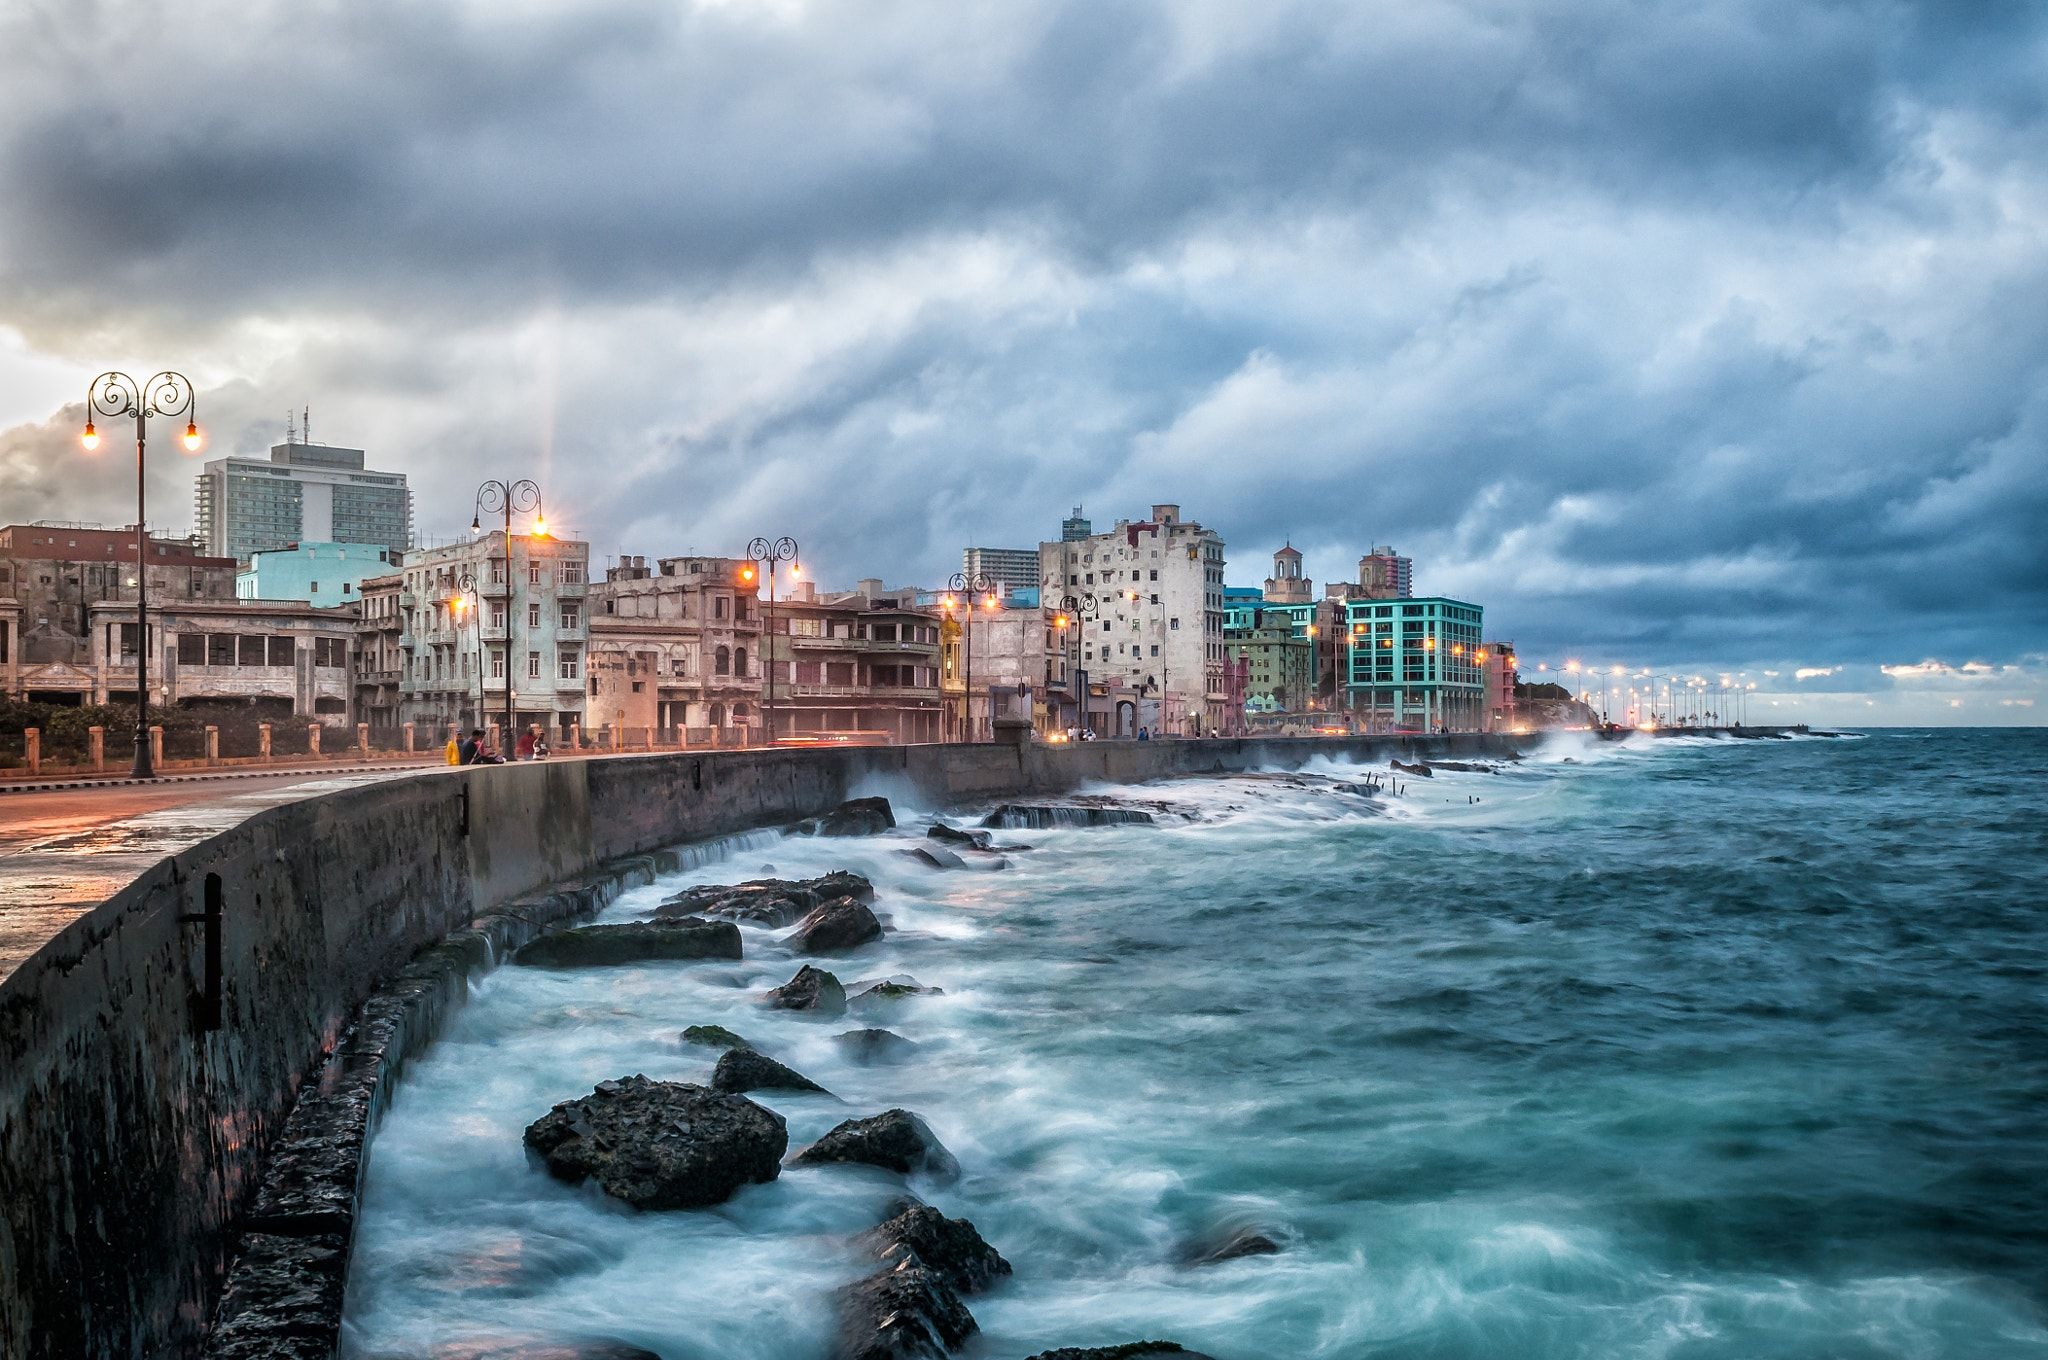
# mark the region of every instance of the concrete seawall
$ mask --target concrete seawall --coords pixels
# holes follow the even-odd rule
[[[632,855],[815,814],[857,792],[896,793],[930,806],[1251,768],[1297,766],[1317,754],[1371,759],[1506,751],[1509,739],[1464,736],[877,748],[684,754],[432,772],[273,808],[164,861],[67,928],[0,985],[0,1357],[157,1357],[196,1353],[269,1151],[304,1079],[327,1060],[358,1007],[423,951],[509,902]]]

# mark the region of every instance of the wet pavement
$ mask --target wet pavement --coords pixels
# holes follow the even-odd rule
[[[419,766],[345,774],[289,774],[216,782],[201,781],[10,794],[0,801],[0,981],[4,979],[56,933],[163,858],[269,807],[347,787],[422,774]]]

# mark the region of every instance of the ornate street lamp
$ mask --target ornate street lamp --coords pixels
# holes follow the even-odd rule
[[[965,596],[965,616],[963,625],[964,663],[963,692],[963,726],[968,742],[978,741],[979,733],[972,719],[972,619],[977,602],[986,597],[986,608],[994,609],[996,582],[984,574],[956,572],[949,578],[949,588]],[[952,601],[949,595],[945,606],[950,612]]]
[[[1066,687],[1075,704],[1077,726],[1086,726],[1086,687],[1079,668],[1080,650],[1079,635],[1084,622],[1095,619],[1099,612],[1099,602],[1096,596],[1091,592],[1079,596],[1070,593],[1063,595],[1054,604],[1049,594],[1041,594],[1041,609],[1055,630],[1062,633],[1061,643],[1063,655],[1070,645],[1073,652],[1071,663],[1067,668]],[[1048,576],[1043,585],[1048,588],[1059,585],[1058,576]]]
[[[791,562],[790,575],[794,578],[801,575],[799,546],[794,539],[786,536],[771,540],[765,537],[756,537],[750,541],[747,550],[748,560],[757,566],[742,568],[743,581],[753,585],[757,567],[767,575],[768,607],[765,617],[761,650],[766,671],[765,720],[767,741],[773,743],[777,737],[775,707],[775,642],[773,632],[773,611],[776,600],[776,568],[782,562]]]
[[[162,371],[141,383],[121,371],[109,371],[94,379],[88,388],[87,421],[80,440],[87,452],[97,448],[100,438],[93,417],[116,419],[132,415],[136,423],[137,543],[137,638],[135,751],[131,777],[147,779],[155,776],[149,736],[149,688],[147,612],[149,556],[146,522],[145,457],[147,419],[151,416],[188,416],[181,441],[188,452],[197,452],[203,442],[196,421],[196,397],[190,380],[173,371]]]
[[[459,643],[465,613],[475,623],[477,690],[475,725],[481,726],[485,699],[485,657],[481,637],[480,599],[476,577],[470,570],[464,569],[455,581],[452,594],[446,601],[454,621],[457,639]],[[468,696],[465,683],[465,701]]]
[[[526,478],[510,482],[495,479],[485,481],[477,491],[472,526],[472,533],[480,533],[482,513],[503,513],[507,613],[505,635],[505,682],[503,743],[509,748],[513,743],[515,666],[512,639],[517,600],[517,585],[513,574],[511,521],[514,513],[535,512],[533,536],[547,537],[541,489],[536,482]],[[480,691],[484,682],[480,675]]]

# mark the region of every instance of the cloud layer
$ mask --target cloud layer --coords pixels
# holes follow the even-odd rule
[[[424,533],[455,533],[481,476],[542,474],[557,515],[608,553],[727,549],[757,532],[793,533],[826,578],[936,579],[967,543],[1034,543],[1077,501],[1104,522],[1167,499],[1226,533],[1235,581],[1255,582],[1285,536],[1319,579],[1346,575],[1369,540],[1415,555],[1419,588],[1476,598],[1528,654],[1597,653],[1661,668],[1782,668],[1787,692],[1860,684],[1845,695],[1923,693],[1918,659],[2008,667],[2048,648],[2048,308],[2048,20],[2030,3],[1726,0],[1676,8],[1603,0],[1422,0],[1400,5],[803,3],[599,0],[576,7],[439,0],[180,7],[31,0],[0,17],[0,393],[0,517],[124,518],[120,479],[82,472],[61,382],[115,363],[191,371],[217,452],[271,443],[288,408],[311,403],[317,433],[414,473]],[[154,470],[165,523],[187,522],[191,469],[167,452]]]

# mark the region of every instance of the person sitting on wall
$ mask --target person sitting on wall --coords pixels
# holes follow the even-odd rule
[[[463,743],[461,764],[467,765],[490,764],[504,763],[503,758],[495,754],[486,743],[484,729],[478,728],[473,730],[468,740]]]
[[[534,729],[530,726],[521,733],[516,747],[517,759],[524,761],[535,759],[536,739]]]

